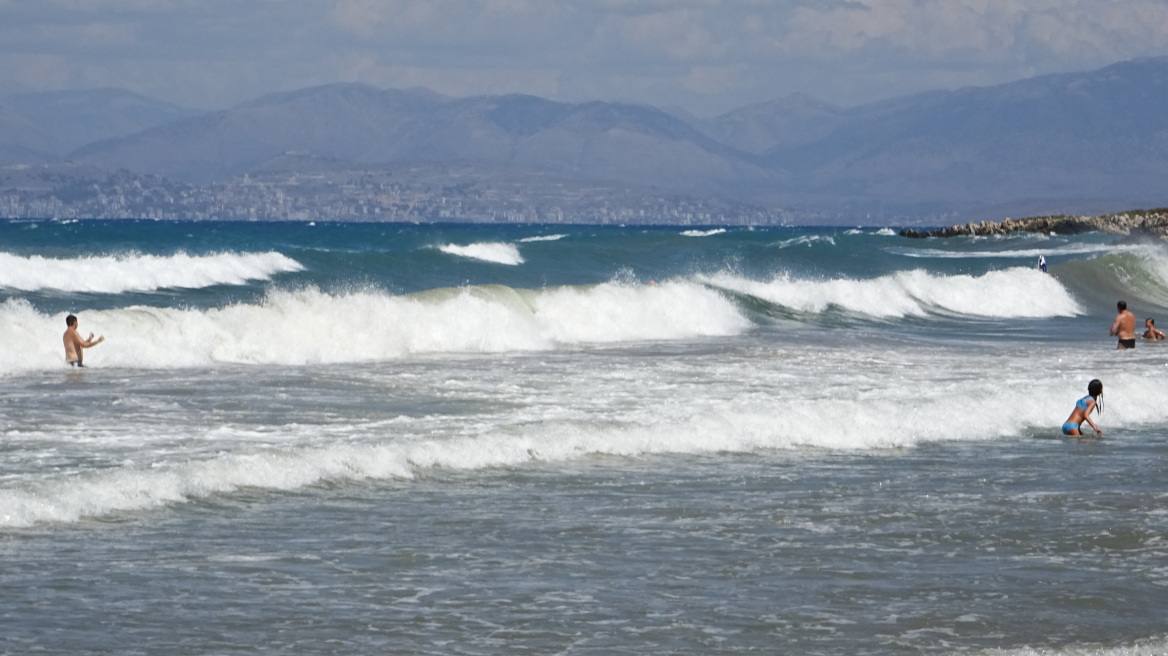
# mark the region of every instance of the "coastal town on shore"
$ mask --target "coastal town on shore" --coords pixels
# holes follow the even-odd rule
[[[651,188],[580,182],[523,172],[467,168],[461,171],[433,165],[364,167],[328,166],[315,161],[309,167],[295,161],[224,180],[200,184],[176,182],[164,177],[70,165],[11,165],[0,168],[0,216],[11,219],[137,219],[170,220],[540,223],[616,225],[663,224],[687,226],[736,225],[800,225],[850,223],[843,215],[753,205],[710,196],[676,194]],[[1095,231],[1136,239],[1150,238],[1168,241],[1168,208],[1131,210],[1094,216],[1060,215],[973,222],[932,229],[905,227],[898,234],[911,238],[1019,233],[1072,234]],[[880,224],[895,223],[894,217],[877,217]]]
[[[163,177],[121,171],[111,172],[81,167],[23,165],[0,168],[0,216],[17,219],[32,218],[78,219],[82,218],[184,220],[442,222],[721,225],[781,225],[797,223],[795,215],[786,210],[756,206],[709,196],[675,194],[656,189],[574,181],[515,171],[450,170],[433,166],[276,168],[203,184],[176,182]]]

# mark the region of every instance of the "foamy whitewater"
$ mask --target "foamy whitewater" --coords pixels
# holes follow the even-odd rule
[[[1163,483],[1168,443],[1168,344],[1140,341],[1134,351],[1118,352],[1107,333],[1120,297],[1142,318],[1168,318],[1168,250],[1094,234],[908,241],[886,228],[715,228],[13,221],[0,223],[0,543],[4,551],[1,653],[642,654],[850,654],[1139,655],[1168,653],[1168,496]],[[1067,440],[1058,429],[1092,378],[1104,380],[1103,439]],[[69,313],[106,341],[85,351],[85,369],[65,365],[61,337]]]

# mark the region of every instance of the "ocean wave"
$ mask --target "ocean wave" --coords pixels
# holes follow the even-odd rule
[[[269,280],[276,274],[304,270],[298,262],[280,253],[266,252],[262,253],[222,253],[198,256],[181,253],[165,256],[137,254],[80,257],[61,259],[0,253],[0,287],[24,292],[48,290],[112,294],[134,291],[140,292],[171,288],[201,288],[218,285],[238,285],[253,281]]]
[[[843,400],[793,404],[787,399],[787,407],[759,408],[746,412],[733,409],[703,412],[681,420],[613,426],[612,422],[541,422],[513,431],[492,430],[480,435],[456,435],[376,443],[272,448],[241,452],[222,447],[217,455],[139,466],[132,465],[46,479],[0,491],[0,525],[13,527],[45,522],[69,522],[113,512],[144,510],[249,488],[292,491],[324,482],[375,479],[411,479],[432,469],[469,471],[542,462],[564,462],[591,455],[630,457],[660,454],[704,454],[794,448],[879,449],[909,446],[921,439],[921,426],[951,426],[953,409],[946,407],[894,415],[870,403]],[[271,443],[297,444],[307,440],[293,424],[266,436]],[[1000,427],[982,425],[970,437],[983,438]],[[391,432],[388,426],[374,425],[363,428],[370,433]],[[219,429],[217,439],[222,443],[230,429]]]
[[[1153,285],[1157,286],[1163,297],[1163,292],[1168,289],[1168,257],[1160,256],[1162,257],[1148,257],[1143,259],[1143,263],[1149,273],[1149,278]]]
[[[518,241],[522,243],[538,242],[553,241],[557,241],[566,237],[566,234],[556,234],[552,235],[535,236],[519,239]]]
[[[700,230],[686,230],[679,233],[683,236],[692,237],[707,237],[725,233],[727,230],[723,228],[716,228],[718,229]]]
[[[977,656],[1162,656],[1168,653],[1168,636],[1159,636],[1127,645],[1115,646],[1094,645],[1033,648],[1029,647],[1006,649],[996,649],[974,652]]]
[[[411,480],[433,470],[473,471],[551,462],[566,462],[597,455],[636,458],[648,455],[708,455],[720,453],[835,451],[893,451],[929,443],[1013,439],[1037,433],[1054,435],[1081,390],[1070,390],[1067,381],[1054,376],[1039,383],[991,379],[971,380],[962,385],[937,385],[935,380],[908,381],[891,388],[863,386],[863,392],[827,395],[815,384],[780,395],[747,392],[717,399],[695,396],[683,406],[663,402],[637,412],[606,411],[601,416],[467,426],[462,422],[414,431],[402,420],[326,425],[287,424],[266,429],[262,446],[254,442],[255,425],[219,425],[209,437],[205,428],[177,426],[166,436],[183,447],[178,452],[158,445],[155,458],[144,448],[141,457],[105,468],[6,481],[0,492],[0,526],[18,527],[47,522],[65,522],[117,512],[150,509],[245,489],[296,490],[323,483],[377,479]],[[1168,391],[1157,384],[1158,372],[1107,374],[1108,408],[1099,420],[1108,435],[1126,427],[1168,420]],[[954,416],[976,420],[954,422]]]
[[[487,353],[539,350],[592,343],[617,343],[737,334],[749,328],[750,322],[726,296],[693,282],[675,281],[651,286],[619,283],[523,290],[494,286],[436,290],[398,297],[378,290],[331,294],[314,288],[270,291],[263,301],[209,309],[164,308],[141,306],[78,312],[86,331],[104,335],[107,341],[87,354],[87,362],[106,367],[164,368],[202,366],[220,363],[299,365],[321,363],[384,361],[422,353]],[[38,312],[24,299],[11,299],[0,305],[0,373],[62,366],[59,335],[64,329],[63,314],[50,316]]]
[[[452,255],[494,263],[513,266],[523,264],[524,260],[515,244],[493,242],[495,243],[474,243],[467,245],[447,244],[438,247],[439,251]]]
[[[1105,312],[1111,312],[1116,300],[1125,299],[1133,311],[1145,317],[1149,312],[1160,312],[1168,307],[1168,252],[1161,248],[1142,247],[1133,252],[1127,251],[1115,252],[1082,260],[1075,260],[1062,263],[1051,270],[1061,282],[1093,307],[1106,308]]]
[[[783,240],[774,245],[779,248],[786,248],[794,246],[811,246],[818,243],[835,246],[836,242],[834,238],[828,235],[817,234],[811,235],[803,235]]]
[[[784,275],[764,283],[723,273],[698,277],[713,287],[751,296],[798,312],[819,313],[833,307],[857,314],[884,319],[945,313],[981,318],[1033,318],[1080,315],[1083,311],[1068,290],[1054,277],[1029,268],[1011,268],[978,276],[962,275],[938,275],[919,270],[904,271],[871,279],[848,279],[806,280]]]

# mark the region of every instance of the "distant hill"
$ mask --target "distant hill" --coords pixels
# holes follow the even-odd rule
[[[317,156],[364,163],[437,162],[492,162],[594,180],[614,180],[644,185],[658,184],[697,193],[728,193],[734,195],[780,181],[781,175],[758,164],[753,158],[710,137],[663,111],[643,106],[595,102],[569,105],[522,94],[451,99],[423,91],[379,90],[362,84],[334,84],[283,94],[275,94],[226,110],[176,122],[120,138],[94,143],[73,153],[75,159],[104,166],[146,170],[187,182],[207,182],[238,175],[285,151],[306,152]]]
[[[740,195],[762,185],[778,183],[782,176],[759,165],[753,158],[706,135],[673,116],[655,108],[628,104],[593,102],[571,105],[523,95],[474,97],[447,103],[411,126],[410,134],[375,156],[376,161],[452,160],[496,162],[585,179],[652,185],[693,193]]]
[[[929,93],[850,109],[843,112],[827,135],[800,144],[776,146],[763,156],[768,165],[792,171],[804,197],[845,197],[858,204],[967,208],[980,205],[1027,204],[1033,209],[1046,206],[1050,213],[1069,211],[1076,202],[1111,201],[1122,207],[1163,205],[1168,172],[1168,57],[1121,63],[1092,72],[1044,76],[998,86]]]
[[[176,121],[127,136],[96,142],[72,153],[74,159],[113,168],[147,171],[185,182],[209,182],[240,174],[280,153],[290,151],[309,152],[322,157],[359,162],[369,161],[368,152],[402,137],[407,124],[430,113],[444,100],[431,92],[382,91],[363,84],[334,84],[286,93],[270,94],[233,108]]]
[[[54,160],[55,156],[51,151],[51,137],[12,108],[0,102],[0,164],[21,163],[41,163]]]
[[[477,164],[506,166],[512,178],[558,179],[659,189],[691,197],[708,196],[765,207],[851,215],[998,218],[1009,215],[1100,213],[1118,208],[1164,206],[1168,162],[1168,57],[1124,62],[1091,72],[1043,76],[996,86],[924,93],[843,109],[800,94],[741,108],[709,120],[645,106],[605,102],[561,103],[523,94],[452,98],[423,89],[385,90],[361,84],[334,84],[269,95],[222,111],[199,114],[114,90],[55,94],[30,94],[0,99],[0,163],[53,161],[72,143],[71,160],[109,170],[122,168],[194,185],[227,180],[255,169],[284,153],[301,153],[360,166],[417,163],[453,170]]]
[[[41,160],[57,158],[94,141],[127,135],[158,125],[195,115],[199,112],[117,89],[95,89],[21,94],[0,98],[0,144],[20,142],[26,149],[39,154]],[[29,162],[29,158],[0,152],[0,162]],[[17,122],[5,120],[4,115],[20,118]]]
[[[690,120],[692,124],[721,142],[749,153],[760,154],[779,147],[796,147],[827,136],[837,127],[845,113],[842,109],[803,94],[794,94],[787,97],[737,109],[707,121]]]

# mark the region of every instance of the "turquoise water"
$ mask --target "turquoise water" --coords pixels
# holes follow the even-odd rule
[[[878,229],[728,229],[45,221],[0,223],[0,547],[4,560],[0,637],[5,653],[410,653],[1157,654],[1168,650],[1165,454],[1168,443],[1168,346],[1142,342],[1132,352],[1116,352],[1107,332],[1119,296],[1140,316],[1160,316],[1168,305],[1168,252],[1099,235],[912,241]],[[1093,377],[1105,381],[1104,440],[1064,440],[1057,428]],[[88,351],[83,372],[64,366],[60,335],[69,312],[107,341]],[[1038,254],[1048,258],[1051,276],[1035,270]]]

